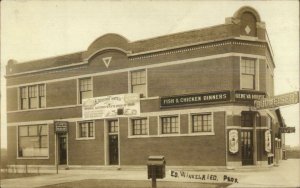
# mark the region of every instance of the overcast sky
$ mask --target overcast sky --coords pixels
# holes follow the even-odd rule
[[[266,25],[271,43],[275,56],[275,94],[279,94],[299,90],[299,8],[298,1],[199,1],[103,1],[28,1],[19,1],[7,0],[1,2],[1,36],[2,104],[2,146],[6,146],[6,132],[4,128],[6,126],[5,103],[6,95],[4,91],[5,85],[3,78],[6,63],[10,59],[15,59],[20,62],[76,52],[83,51],[97,38],[106,33],[118,33],[131,41],[211,26],[225,23],[225,18],[233,16],[234,12],[242,6],[251,6],[257,10]],[[293,134],[287,134],[286,144],[299,145],[299,105],[293,105],[280,108],[288,126],[295,126],[297,132]]]

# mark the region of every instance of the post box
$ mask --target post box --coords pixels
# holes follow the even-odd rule
[[[165,176],[165,168],[166,162],[164,158],[164,156],[149,156],[148,158],[147,165],[148,175],[148,179],[152,178],[163,179]],[[152,175],[154,176],[156,177],[152,177]]]

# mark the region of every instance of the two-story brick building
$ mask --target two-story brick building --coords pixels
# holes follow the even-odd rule
[[[8,137],[8,156],[10,164],[53,165],[57,162],[62,165],[74,166],[145,166],[148,155],[164,155],[169,166],[203,166],[218,167],[252,165],[268,165],[268,157],[274,156],[275,138],[282,139],[277,129],[280,125],[277,114],[272,110],[255,110],[252,100],[274,95],[274,61],[265,26],[256,10],[250,7],[242,7],[231,17],[226,19],[224,24],[132,42],[117,34],[107,34],[98,38],[88,47],[86,51],[55,57],[20,63],[10,59],[7,66],[7,105]],[[123,109],[105,114],[100,108],[104,108],[103,100],[118,99],[120,103],[133,99],[138,109],[130,109],[129,113]],[[54,121],[68,121],[68,133],[58,135],[54,133]],[[87,117],[83,116],[83,106],[88,105],[95,110],[93,114],[86,113]],[[108,101],[105,105],[112,106]]]

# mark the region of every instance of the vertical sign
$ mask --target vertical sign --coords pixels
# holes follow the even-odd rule
[[[266,130],[265,133],[265,151],[267,152],[271,152],[271,135],[270,130]]]
[[[229,133],[229,149],[230,153],[234,154],[238,152],[238,131],[236,130],[230,130]]]

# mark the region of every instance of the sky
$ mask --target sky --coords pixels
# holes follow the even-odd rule
[[[251,6],[259,12],[261,20],[265,22],[274,54],[276,67],[275,72],[275,95],[299,90],[299,1],[293,1],[179,1],[121,1],[92,1],[82,0],[48,1],[26,0],[22,1],[4,0],[1,4],[1,103],[1,131],[1,146],[6,148],[6,104],[5,81],[3,77],[6,63],[10,59],[14,59],[20,62],[66,54],[86,50],[95,39],[107,33],[117,33],[132,41],[201,28],[225,23],[225,17],[231,17],[241,6]],[[282,114],[288,126],[296,127],[296,133],[286,134],[286,145],[299,145],[299,104],[281,107]]]

